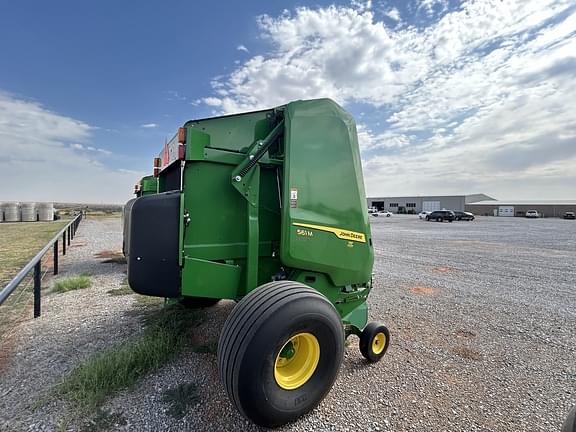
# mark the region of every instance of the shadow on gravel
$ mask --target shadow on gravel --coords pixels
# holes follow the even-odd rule
[[[85,259],[80,259],[75,262],[74,267],[74,273],[79,274],[87,274],[91,276],[110,275],[112,271],[117,271],[114,263],[114,267],[111,267],[111,265],[100,265],[99,261],[92,259],[89,258]],[[66,270],[65,268],[62,270]]]

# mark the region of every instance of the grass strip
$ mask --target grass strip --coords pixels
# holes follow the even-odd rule
[[[126,343],[98,354],[77,367],[56,387],[57,393],[71,401],[79,408],[83,410],[91,410],[101,405],[108,396],[122,389],[128,388],[135,384],[140,378],[163,365],[186,347],[191,338],[189,334],[190,330],[201,322],[202,312],[195,310],[189,310],[177,305],[171,305],[160,310],[145,318],[145,329],[141,335]]]
[[[86,275],[80,275],[66,278],[55,282],[53,290],[55,292],[62,293],[80,289],[84,289],[90,287],[92,283],[90,277]]]

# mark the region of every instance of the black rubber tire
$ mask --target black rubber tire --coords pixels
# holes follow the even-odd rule
[[[373,363],[378,361],[385,355],[390,343],[390,337],[389,330],[382,324],[378,322],[370,322],[363,330],[360,337],[359,347],[362,354],[368,361]],[[379,353],[375,353],[372,348],[373,346],[373,340],[378,333],[383,333],[385,337],[384,349]]]
[[[195,309],[200,308],[204,308],[213,306],[218,303],[220,299],[213,298],[195,297],[182,297],[179,301],[180,304],[186,308]]]
[[[237,304],[225,323],[219,339],[218,350],[218,364],[220,376],[230,400],[242,415],[260,426],[275,427],[291,422],[316,407],[330,390],[338,374],[344,352],[344,331],[340,316],[332,304],[318,292],[300,283],[292,281],[274,281],[266,284],[252,291]],[[294,335],[303,332],[311,333],[316,337],[320,347],[320,354],[317,366],[311,377],[301,387],[291,390],[284,389],[278,385],[274,376],[274,363],[283,345]]]
[[[435,219],[437,220],[435,221],[439,222],[443,222],[443,218],[441,217],[439,217]]]
[[[576,432],[576,407],[575,405],[569,413],[563,425],[562,432]]]

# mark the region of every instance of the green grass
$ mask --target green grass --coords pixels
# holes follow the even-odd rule
[[[67,221],[58,221],[56,222],[36,222],[4,223],[0,224],[0,286],[3,286],[10,281],[27,262],[51,239],[66,225]]]
[[[184,417],[191,407],[193,407],[200,399],[198,392],[198,385],[192,382],[184,383],[164,391],[162,401],[169,404],[168,414],[176,419],[180,419]]]
[[[74,276],[59,280],[55,282],[53,289],[54,292],[62,293],[80,289],[84,289],[90,287],[92,283],[90,277],[87,275],[81,275],[79,276]]]
[[[135,384],[138,380],[150,372],[159,368],[181,351],[187,347],[191,338],[189,334],[192,328],[200,323],[203,315],[200,311],[188,310],[178,305],[173,305],[154,312],[144,318],[145,328],[142,334],[116,348],[111,349],[96,355],[74,369],[56,388],[56,393],[71,401],[75,406],[84,411],[90,411],[101,405],[107,397],[122,389],[128,388]]]
[[[0,223],[0,289],[6,285],[36,253],[66,225],[67,221],[59,221],[55,222],[40,222]],[[33,298],[31,286],[26,288],[31,279],[32,271],[0,308],[0,352],[8,353],[8,348],[2,344],[9,339],[13,329],[17,323],[31,316],[31,309]],[[49,258],[50,252],[45,256],[47,265],[51,266],[52,262]],[[2,363],[2,355],[0,355],[0,363]],[[61,249],[61,240],[58,245]]]

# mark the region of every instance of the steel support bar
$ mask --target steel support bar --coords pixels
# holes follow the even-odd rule
[[[53,255],[53,274],[56,275],[57,275],[59,270],[58,265],[59,265],[58,248],[58,241],[56,240],[54,244]]]
[[[246,270],[246,293],[257,287],[258,281],[259,255],[259,207],[260,169],[258,165],[252,171],[249,180],[247,208],[247,230],[248,234],[247,245]],[[256,205],[252,204],[254,201]]]
[[[40,317],[41,312],[41,259],[34,265],[34,318]]]

